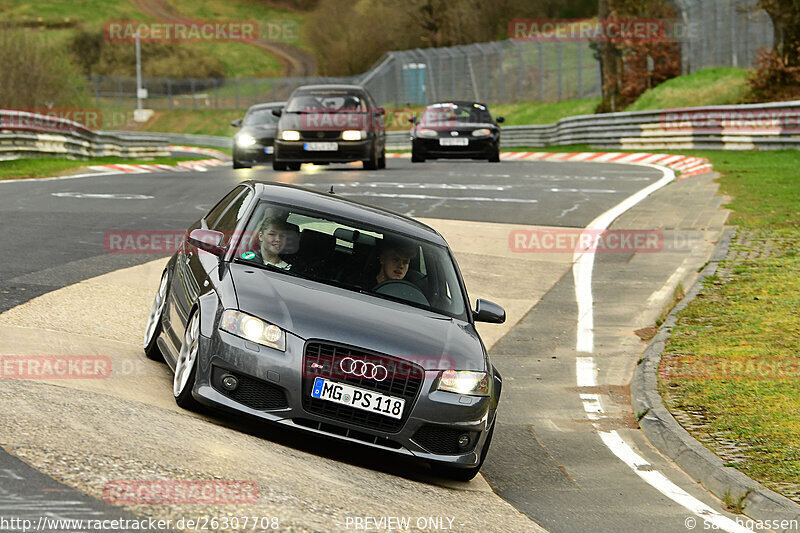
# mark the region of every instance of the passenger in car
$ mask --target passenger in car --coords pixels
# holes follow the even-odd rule
[[[259,223],[257,235],[260,244],[253,260],[272,265],[287,270],[292,266],[281,258],[280,253],[284,251],[287,243],[289,228],[284,218],[276,216],[267,216]]]

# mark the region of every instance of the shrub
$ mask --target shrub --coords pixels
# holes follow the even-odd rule
[[[8,26],[0,26],[0,104],[5,108],[31,108],[74,107],[85,106],[90,98],[85,77],[68,52],[48,41],[43,33],[37,30],[8,28]]]

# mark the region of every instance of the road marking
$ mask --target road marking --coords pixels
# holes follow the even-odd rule
[[[595,252],[589,251],[576,251],[573,255],[573,276],[575,285],[576,299],[578,306],[578,319],[576,348],[577,352],[593,353],[593,299],[591,283]],[[617,218],[652,193],[675,180],[675,174],[673,170],[646,164],[641,165],[660,170],[663,174],[662,178],[627,198],[609,210],[601,214],[586,226],[585,231],[590,234],[595,233],[599,230],[605,230]]]
[[[511,189],[513,185],[495,185],[473,184],[441,183],[425,183],[403,182],[353,182],[331,183],[322,183],[304,182],[303,186],[312,186],[341,188],[358,187],[374,188],[423,189],[441,189],[464,190],[479,190],[502,191]]]
[[[343,196],[360,196],[367,197],[390,198],[412,199],[421,200],[436,200],[459,201],[489,202],[512,203],[538,203],[538,200],[532,199],[499,198],[481,197],[463,197],[441,196],[414,194],[376,193],[364,192],[365,193],[353,192],[342,193]]]
[[[716,528],[732,533],[753,533],[751,530],[717,512],[676,485],[633,450],[616,431],[601,431],[596,421],[605,417],[600,397],[597,393],[579,393],[586,415],[604,443],[612,453],[627,465],[642,479],[651,486],[669,498]],[[595,252],[576,252],[573,257],[573,272],[578,310],[578,327],[575,351],[593,353],[593,299],[591,289],[591,283]],[[675,179],[674,171],[667,169],[660,169],[665,174],[662,179],[641,190],[596,218],[584,229],[588,231],[606,229],[615,219],[653,192],[659,189]],[[597,387],[597,369],[593,357],[576,357],[576,380],[578,387]]]
[[[559,193],[560,192],[579,192],[584,193],[607,194],[612,194],[620,192],[616,190],[610,189],[588,189],[566,188],[550,188],[549,192]]]
[[[131,200],[150,199],[154,198],[153,196],[137,194],[121,193],[91,193],[69,192],[59,192],[57,193],[51,193],[52,196],[57,197],[79,198],[86,199],[116,199]]]

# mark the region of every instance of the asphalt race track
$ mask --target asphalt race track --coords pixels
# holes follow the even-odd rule
[[[697,517],[622,461],[608,442],[613,433],[648,464],[640,470],[660,472],[665,479],[725,517],[720,503],[662,457],[639,432],[625,387],[644,344],[631,332],[652,323],[671,293],[670,284],[690,281],[697,267],[704,263],[723,223],[710,179],[702,175],[667,185],[613,222],[613,229],[660,230],[665,245],[656,253],[597,253],[592,280],[594,304],[594,349],[591,356],[596,383],[580,388],[580,367],[587,359],[575,350],[578,308],[570,254],[525,254],[509,250],[508,232],[515,227],[582,228],[630,196],[663,178],[662,170],[650,167],[599,163],[437,161],[412,165],[408,159],[390,159],[386,171],[363,171],[359,165],[304,166],[300,172],[275,172],[266,167],[238,170],[222,167],[204,172],[131,174],[0,183],[0,212],[4,230],[0,235],[0,312],[14,318],[15,307],[90,278],[151,262],[161,256],[150,253],[107,253],[107,234],[128,231],[182,231],[207,211],[226,191],[246,179],[274,180],[328,191],[426,220],[448,238],[465,273],[470,297],[508,298],[513,328],[487,340],[492,358],[505,379],[498,428],[482,473],[494,493],[549,531],[687,531],[687,518]],[[390,465],[382,455],[334,443],[313,443],[290,432],[274,432],[212,413],[189,420],[214,432],[252,435],[290,454],[308,453],[330,472],[346,467],[365,469],[375,492],[399,490],[404,481],[443,490],[442,509],[448,500],[466,502],[488,488],[483,481],[452,485],[428,478],[418,465],[400,461]],[[52,475],[37,458],[33,437],[27,447],[3,438],[2,445],[14,454],[0,453],[0,516],[120,517],[137,515],[136,509],[121,509],[60,484],[15,457],[19,456]],[[155,391],[150,385],[172,380],[167,367],[147,367],[151,380],[136,385],[143,402],[129,401],[143,421],[157,415],[170,389]],[[1,397],[45,398],[55,385],[0,379]],[[85,439],[88,454],[93,445],[91,435],[68,435],[70,428],[44,419],[41,424],[64,439]],[[295,530],[348,530],[338,521],[327,527],[319,516]],[[74,393],[78,399],[104,394],[83,389]],[[600,404],[600,419],[590,416],[589,402]],[[454,530],[474,531],[477,525],[462,522]],[[135,431],[146,435],[149,426],[141,425]],[[289,485],[302,487],[303,480],[295,478]]]

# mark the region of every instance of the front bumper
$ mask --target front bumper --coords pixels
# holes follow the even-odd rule
[[[316,142],[303,140],[297,141],[289,141],[275,140],[275,161],[283,162],[313,163],[318,162],[343,162],[364,161],[370,159],[373,140],[369,139],[358,141],[326,140],[326,142],[337,142],[337,151],[309,151],[304,149],[304,144],[308,142]]]
[[[499,140],[489,136],[480,138],[468,138],[468,144],[464,146],[441,146],[439,142],[439,138],[423,138],[417,137],[412,139],[412,148],[417,155],[426,158],[480,158],[487,159],[497,154],[499,144]]]
[[[313,412],[304,407],[304,396],[308,400],[308,380],[303,380],[304,358],[308,342],[287,333],[285,353],[252,343],[217,329],[211,338],[201,337],[197,374],[193,396],[201,403],[307,431],[396,453],[467,468],[477,466],[488,431],[494,422],[497,398],[466,396],[434,390],[438,371],[426,371],[417,395],[413,401],[406,401],[405,409],[408,414],[397,429],[382,431],[361,423],[351,423]],[[222,374],[233,374],[247,390],[238,395],[225,391],[220,383]],[[470,445],[461,452],[449,442],[465,434],[470,435]]]

